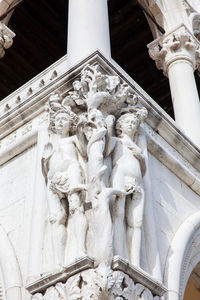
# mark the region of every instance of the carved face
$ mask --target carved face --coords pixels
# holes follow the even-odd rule
[[[55,127],[56,133],[67,136],[69,135],[70,126],[71,124],[70,120],[70,116],[67,114],[63,113],[59,113],[55,118]]]
[[[80,90],[82,86],[81,87],[81,82],[77,80],[73,82],[73,87],[75,91],[79,91]]]
[[[139,123],[139,122],[138,118],[134,115],[130,116],[129,116],[123,119],[123,121],[121,121],[121,130],[122,134],[125,134],[131,137],[134,136],[134,135],[137,130]]]
[[[97,127],[105,127],[105,122],[102,112],[97,109],[93,109],[89,112],[88,117],[88,119],[89,121],[94,123],[94,125],[95,123]]]

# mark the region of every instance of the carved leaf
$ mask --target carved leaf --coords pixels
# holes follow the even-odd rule
[[[101,284],[102,284],[101,280],[98,278],[97,277],[96,270],[91,270],[83,272],[82,273],[82,281],[83,279],[82,292],[83,300],[87,300],[90,299],[94,300],[98,300],[101,292],[102,290]]]
[[[141,300],[153,300],[153,296],[150,290],[146,288],[145,289],[143,293],[142,292]]]
[[[133,295],[134,283],[132,279],[127,275],[126,274],[124,278],[121,286],[123,291],[123,296],[127,299],[131,299]]]
[[[79,299],[81,294],[81,291],[79,285],[81,279],[81,275],[79,274],[74,276],[73,276],[69,278],[65,285],[66,291],[66,299],[68,300],[72,300]]]
[[[55,287],[59,295],[59,299],[61,300],[65,300],[67,296],[66,289],[65,290],[65,285],[62,283],[57,283]]]
[[[61,298],[60,298],[58,293],[56,289],[54,288],[56,287],[51,287],[49,288],[48,288],[44,296],[44,300],[61,300]]]
[[[140,298],[140,297],[145,288],[144,287],[144,286],[140,284],[137,284],[136,283],[134,292],[135,296],[135,300],[141,299]]]
[[[108,278],[108,289],[112,288],[114,287],[118,289],[121,288],[121,285],[124,278],[124,274],[122,272],[116,271],[117,272],[113,272],[111,277],[110,275]]]

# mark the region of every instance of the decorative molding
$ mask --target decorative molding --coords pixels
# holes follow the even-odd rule
[[[22,152],[36,143],[38,130],[41,126],[46,126],[44,125],[49,123],[48,122],[48,114],[49,113],[45,112],[41,114],[41,115],[25,124],[13,132],[11,133],[1,140],[0,145],[0,165],[1,165],[13,157]]]
[[[155,60],[157,68],[163,70],[165,75],[167,76],[169,65],[178,60],[186,60],[192,64],[194,69],[197,69],[200,63],[200,44],[193,34],[189,31],[185,25],[181,25],[180,27],[158,39],[157,39],[148,45],[150,57]]]
[[[66,267],[63,267],[62,270],[46,275],[42,275],[41,278],[34,282],[26,286],[27,290],[32,294],[44,292],[48,288],[55,285],[59,282],[66,282],[68,278],[87,269],[93,268],[94,264],[94,262],[91,258],[87,257],[83,257],[72,264]]]
[[[191,274],[191,273],[199,261],[199,259],[196,259],[195,264],[193,260],[192,262],[193,256],[194,252],[195,254],[196,249],[199,249],[200,243],[200,225],[194,229],[196,229],[196,230],[192,236],[191,236],[185,249],[185,255],[184,260],[182,266],[180,280],[180,285],[179,292],[181,299],[184,297],[185,288],[188,281],[189,277]]]
[[[143,125],[147,138],[147,147],[149,152],[164,165],[174,174],[197,194],[200,195],[200,176],[198,171],[192,166],[188,163],[187,158],[185,158],[177,152],[175,152],[173,148],[161,137],[157,134],[146,124]]]
[[[199,260],[199,252],[196,257],[196,250],[199,249],[200,237],[200,213],[196,212],[187,218],[180,226],[174,236],[171,242],[167,256],[166,261],[166,265],[164,271],[164,283],[167,287],[169,292],[171,292],[178,296],[174,299],[182,299],[187,281],[192,271],[195,267]],[[166,299],[170,299],[170,297]]]
[[[167,291],[161,284],[155,281],[143,271],[128,265],[128,263],[118,257],[114,260],[115,270],[112,269],[107,262],[103,262],[96,268],[92,268],[72,274],[67,278],[63,278],[58,283],[52,282],[52,285],[43,289],[43,293],[39,290],[32,290],[32,300],[42,300],[51,297],[56,300],[69,300],[80,299],[85,300],[89,299],[98,300],[102,299],[107,300],[109,299],[138,300],[146,299],[151,300],[157,300],[162,299],[159,297]],[[75,263],[73,268],[77,269]]]
[[[115,270],[119,270],[125,273],[131,277],[134,281],[136,283],[138,283],[148,288],[154,295],[163,296],[166,292],[167,290],[160,281],[154,279],[147,273],[141,269],[136,267],[132,265],[126,260],[118,256],[115,256],[112,261],[112,269]]]
[[[66,80],[66,55],[59,60],[41,73],[14,92],[5,98],[0,102],[0,139],[1,139],[25,124],[43,112],[45,108],[45,104],[47,100],[48,95],[53,91],[57,90],[59,84],[61,91],[63,85]]]

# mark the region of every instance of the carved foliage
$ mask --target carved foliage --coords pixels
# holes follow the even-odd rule
[[[93,109],[98,109],[104,113],[108,114],[112,114],[116,115],[119,114],[121,109],[128,106],[133,106],[137,104],[138,100],[138,96],[130,92],[130,88],[126,83],[122,83],[119,77],[115,75],[108,75],[102,72],[99,65],[86,65],[82,70],[80,79],[76,80],[72,83],[73,89],[68,92],[67,96],[63,99],[59,94],[60,93],[55,93],[50,96],[48,108],[50,112],[50,120],[57,111],[63,109],[71,107],[72,111],[79,114],[84,112],[87,112]]]
[[[156,66],[157,64],[158,69],[163,69],[165,74],[167,71],[167,69],[170,63],[176,60],[181,59],[185,59],[189,61],[193,64],[195,70],[197,68],[200,62],[200,46],[198,42],[190,32],[183,26],[182,26],[170,34],[161,39],[159,39],[149,44],[149,53],[151,58],[156,61]]]
[[[149,289],[138,283],[134,283],[134,281],[127,275],[120,271],[113,271],[107,263],[101,263],[96,269],[92,269],[88,270],[76,275],[69,278],[66,283],[59,283],[52,287],[48,288],[44,295],[38,293],[32,297],[32,300],[98,300],[159,300],[161,297],[154,296]]]

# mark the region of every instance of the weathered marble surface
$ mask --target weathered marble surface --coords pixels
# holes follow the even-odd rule
[[[142,180],[145,191],[145,202],[140,263],[143,269],[156,278],[158,273],[155,267],[156,260],[161,256],[161,274],[165,284],[170,289],[167,293],[170,299],[177,299],[178,295],[184,295],[184,284],[179,285],[181,273],[187,279],[191,270],[186,267],[185,256],[191,268],[194,261],[194,253],[197,260],[199,249],[194,238],[200,222],[196,215],[199,211],[200,207],[199,197],[200,191],[199,187],[200,177],[199,151],[185,135],[177,128],[175,124],[137,84],[116,65],[108,65],[102,58],[94,55],[90,61],[99,61],[103,69],[113,75],[114,66],[118,71],[121,78],[125,78],[130,86],[130,93],[139,93],[141,97],[140,101],[148,110],[148,118],[140,126],[146,135],[147,145],[146,151],[139,137],[137,144],[147,159],[146,166],[147,170]],[[45,268],[38,253],[46,259],[51,251],[49,245],[44,237],[42,224],[37,221],[40,217],[46,228],[50,224],[48,216],[43,211],[46,206],[46,195],[41,193],[43,183],[45,193],[48,189],[41,171],[41,159],[44,148],[43,144],[49,142],[41,136],[38,140],[38,133],[43,125],[46,124],[48,112],[44,112],[44,104],[52,91],[60,91],[62,100],[66,97],[74,75],[79,79],[80,65],[68,81],[68,75],[65,69],[66,63],[65,58],[11,95],[0,103],[0,132],[1,136],[0,153],[0,178],[1,182],[0,207],[1,224],[13,247],[22,277],[22,284],[20,288],[24,293],[18,298],[14,296],[10,299],[30,299],[29,292],[23,291],[26,280],[33,274],[29,283],[38,278],[47,271],[55,272],[55,267]],[[101,209],[93,211],[91,202],[87,201],[83,207],[87,219],[95,211],[94,224],[99,220],[99,228],[104,231],[101,219],[96,217],[101,214]],[[12,294],[14,284],[10,285],[10,272],[5,268],[4,272],[6,288]],[[158,244],[157,252],[151,245],[155,246],[155,241],[152,237],[152,220],[155,220],[155,233]],[[111,134],[112,139],[120,139],[115,130],[116,120],[113,125],[115,134]],[[98,254],[110,253],[110,249],[101,248]],[[192,253],[185,251],[190,244],[195,245]],[[86,160],[80,160],[82,169],[87,172],[87,167],[83,168]],[[87,241],[91,240],[92,231],[87,231]],[[86,247],[93,250],[93,245],[86,242]],[[33,91],[32,95],[26,96],[30,87]],[[51,141],[56,134],[49,131]],[[6,261],[5,255],[1,254],[2,261]],[[9,111],[5,109],[7,103],[10,107]],[[181,238],[177,233],[181,228]],[[179,250],[181,240],[181,245],[182,257]],[[81,113],[72,109],[76,115]],[[52,74],[54,73],[54,79],[50,80]],[[187,229],[193,227],[192,233]],[[113,160],[114,151],[110,154]],[[44,182],[39,185],[41,178]],[[155,215],[152,219],[151,211]],[[55,78],[55,69],[58,74]],[[27,268],[28,261],[31,266]],[[175,273],[173,267],[177,266]],[[114,114],[116,119],[120,117]],[[88,191],[82,191],[87,195]],[[37,230],[33,233],[33,227]],[[96,233],[102,234],[96,229]],[[44,79],[45,84],[41,86]]]
[[[110,262],[113,256],[118,254],[126,258],[136,265],[140,265],[141,230],[142,226],[145,195],[142,180],[146,167],[142,149],[136,144],[140,125],[147,115],[146,109],[139,104],[136,96],[130,93],[128,85],[120,81],[119,76],[110,76],[103,73],[98,65],[86,65],[82,70],[80,79],[73,82],[73,88],[64,99],[57,93],[51,94],[48,102],[49,120],[49,142],[45,145],[42,157],[42,168],[47,186],[47,198],[52,246],[55,266],[61,266],[74,262],[76,258],[87,255],[94,258],[97,264],[103,261]]]
[[[63,277],[59,272],[57,283],[54,283],[56,277],[49,276],[49,283],[48,278],[44,278],[47,283],[49,287],[42,293],[39,291],[44,287],[37,287],[35,283],[35,291],[38,290],[32,298],[32,300],[54,299],[57,300],[81,299],[82,300],[91,299],[95,300],[102,299],[102,300],[113,299],[140,300],[138,299],[159,300],[165,292],[165,288],[160,283],[155,281],[151,277],[141,270],[131,266],[125,261],[118,257],[115,257],[113,264],[114,269],[113,270],[107,262],[101,262],[97,268],[89,268],[89,264],[87,270],[79,271],[78,267],[79,263],[71,265],[70,270],[78,273],[67,278],[64,277],[66,271],[63,271]]]

